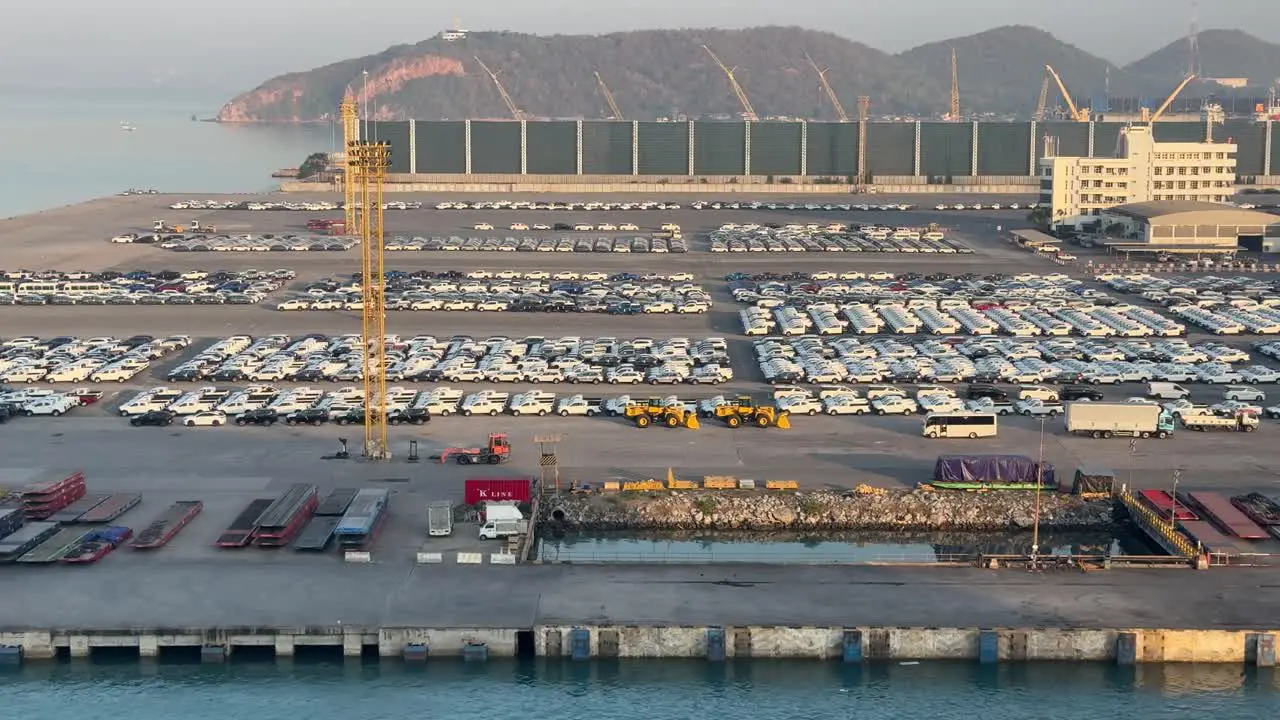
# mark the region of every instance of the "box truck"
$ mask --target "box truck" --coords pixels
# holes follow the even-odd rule
[[[1160,405],[1151,403],[1083,402],[1066,403],[1065,423],[1068,433],[1096,438],[1108,438],[1116,436],[1143,438],[1155,437],[1163,439],[1172,435],[1174,430],[1174,418]]]

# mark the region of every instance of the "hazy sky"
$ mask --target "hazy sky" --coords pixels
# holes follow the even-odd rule
[[[1033,24],[1093,53],[1123,65],[1186,33],[1194,13],[1202,28],[1240,28],[1273,42],[1280,41],[1280,0],[1199,0],[1127,0],[737,0],[716,2],[681,0],[472,0],[454,3],[375,0],[39,0],[5,3],[4,23],[9,30],[0,46],[0,85],[146,85],[164,77],[187,79],[219,89],[247,89],[270,76],[425,39],[459,18],[468,29],[501,29],[542,34],[607,32],[641,28],[730,27],[782,24],[825,29],[894,53],[916,45],[1009,24]]]

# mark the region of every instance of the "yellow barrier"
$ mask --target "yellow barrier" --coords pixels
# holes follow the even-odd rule
[[[730,478],[713,478],[709,477],[704,479],[703,484],[703,488],[708,489],[737,489],[738,485],[737,480]]]
[[[773,490],[798,490],[799,486],[798,482],[793,480],[771,480],[766,482],[766,489]]]
[[[606,481],[603,485],[603,491],[619,491],[621,488],[621,483],[617,481]]]
[[[698,482],[693,481],[673,479],[668,481],[667,486],[668,489],[677,489],[681,490],[698,489]]]
[[[665,489],[661,482],[654,480],[646,480],[644,481],[631,481],[623,483],[622,490],[629,492],[659,491]]]
[[[1120,494],[1121,501],[1131,513],[1138,515],[1142,520],[1141,524],[1147,526],[1151,531],[1160,533],[1162,537],[1179,550],[1185,558],[1193,558],[1200,554],[1191,541],[1170,525],[1168,518],[1162,517],[1146,506],[1141,504],[1130,492],[1126,491]]]

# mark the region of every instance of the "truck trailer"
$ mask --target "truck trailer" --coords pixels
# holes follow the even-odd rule
[[[432,537],[448,536],[452,534],[453,526],[453,502],[446,501],[434,501],[428,504],[428,535]]]
[[[1097,438],[1125,437],[1146,438],[1154,437],[1162,439],[1172,436],[1174,429],[1174,418],[1158,404],[1149,403],[1097,402],[1072,402],[1066,404],[1065,422],[1067,431],[1072,434]]]
[[[1210,415],[1190,416],[1183,416],[1182,421],[1183,425],[1187,430],[1210,431],[1216,430],[1225,431],[1254,432],[1260,425],[1258,417],[1251,413],[1239,413],[1229,416]]]
[[[1004,490],[1034,489],[1038,486],[1054,488],[1057,484],[1053,465],[1047,462],[1039,463],[1025,456],[1013,455],[939,455],[936,462],[932,483],[935,487],[950,489],[973,489]]]

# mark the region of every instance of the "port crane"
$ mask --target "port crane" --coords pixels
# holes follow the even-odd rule
[[[758,121],[759,117],[755,111],[743,89],[736,79],[733,70],[726,66],[710,48],[705,43],[702,47],[719,67],[726,75],[731,85],[732,89],[743,109],[743,114],[746,120],[751,121]]]
[[[355,172],[352,151],[353,146],[360,141],[359,131],[358,104],[352,95],[347,93],[340,105],[340,114],[343,128],[344,212],[345,229],[347,233],[356,233],[356,206],[357,202]]]
[[[1059,89],[1066,104],[1071,119],[1078,122],[1088,122],[1090,118],[1090,112],[1088,108],[1078,108],[1075,104],[1065,84],[1057,72],[1050,66],[1046,64],[1045,69],[1047,74],[1052,79]]]
[[[484,71],[488,74],[495,86],[501,98],[507,107],[514,120],[520,121],[528,119],[525,114],[516,104],[513,99],[506,90],[498,78],[498,74],[494,72],[477,56],[473,56],[476,61]]]
[[[820,69],[814,60],[805,52],[805,57],[817,75],[824,91],[831,103],[838,117],[840,122],[848,122],[849,118],[837,96],[827,79],[826,75],[829,69]]]
[[[1043,76],[1035,111],[1033,115],[1033,120],[1040,122],[1045,120],[1047,99],[1049,90],[1050,78],[1047,72]]]
[[[951,58],[951,87],[948,120],[955,122],[959,122],[962,118],[961,113],[957,58],[955,49],[952,47]]]
[[[602,94],[608,105],[612,114],[612,119],[622,121],[625,119],[612,93],[606,84],[599,72],[595,70],[594,75]]]
[[[1195,79],[1196,75],[1189,73],[1157,109],[1153,114],[1148,109],[1144,108],[1142,112],[1144,122],[1154,123],[1160,119],[1167,111],[1179,94]]]

